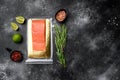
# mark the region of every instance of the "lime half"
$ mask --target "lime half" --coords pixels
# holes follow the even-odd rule
[[[16,20],[19,24],[23,24],[25,20],[26,19],[22,16],[18,16],[17,15]]]
[[[21,43],[22,41],[22,35],[18,33],[14,33],[16,34],[13,34],[12,38],[13,42],[17,43]]]
[[[17,31],[19,28],[17,24],[13,22],[11,22],[11,26],[13,30]]]

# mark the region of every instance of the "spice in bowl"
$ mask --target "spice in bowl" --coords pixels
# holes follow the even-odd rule
[[[14,51],[12,52],[10,57],[12,61],[17,62],[18,62],[22,61],[23,57],[22,53],[19,51]]]
[[[61,9],[58,11],[57,12],[55,15],[55,19],[59,22],[62,22],[66,19],[67,15],[67,14],[65,9]]]

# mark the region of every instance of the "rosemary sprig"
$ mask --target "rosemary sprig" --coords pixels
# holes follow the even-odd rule
[[[66,44],[67,33],[67,29],[65,25],[60,26],[56,25],[55,26],[55,32],[56,34],[55,39],[55,43],[57,51],[56,54],[57,52],[58,59],[60,63],[61,64],[65,67],[66,67],[66,63],[64,54],[62,53],[64,53],[64,49]]]

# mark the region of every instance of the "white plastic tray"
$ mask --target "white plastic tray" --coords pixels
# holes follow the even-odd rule
[[[52,22],[52,18],[48,18],[46,19],[50,19],[50,24],[51,32],[50,30],[51,33],[50,38],[51,36],[51,40],[49,41],[51,41],[50,46],[51,50],[49,51],[51,51],[50,56],[50,58],[45,59],[47,58],[42,58],[38,59],[30,58],[27,57],[26,64],[52,64],[53,62],[53,34],[52,30],[53,32],[52,27],[53,27]],[[39,18],[29,18],[32,19],[41,19]],[[42,19],[43,19],[43,18],[42,17]],[[27,27],[28,29],[28,26]],[[28,54],[27,53],[27,55],[28,55]]]

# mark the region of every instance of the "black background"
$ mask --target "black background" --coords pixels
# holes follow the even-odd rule
[[[120,0],[0,0],[0,80],[120,80],[120,39]],[[68,17],[65,23],[64,21],[64,23],[67,27],[68,31],[67,44],[65,50],[65,55],[67,63],[67,67],[63,68],[57,61],[56,50],[54,44],[54,61],[53,65],[29,65],[25,64],[25,61],[27,57],[27,51],[26,44],[27,46],[26,39],[27,41],[26,35],[26,31],[27,23],[23,24],[24,25],[19,25],[19,31],[13,31],[11,28],[10,24],[11,22],[15,22],[15,17],[21,15],[25,17],[26,19],[33,18],[53,18],[53,23],[56,24],[57,23],[54,17],[57,10],[61,9],[62,8],[66,9],[68,13]],[[24,55],[24,61],[21,63],[16,63],[11,61],[9,57],[10,57],[10,55],[5,49],[6,47],[10,48],[14,50],[18,50],[22,52]],[[24,39],[22,43],[20,44],[15,44],[12,40],[12,35],[15,33],[20,33],[22,34]],[[53,34],[55,34],[54,31]]]

